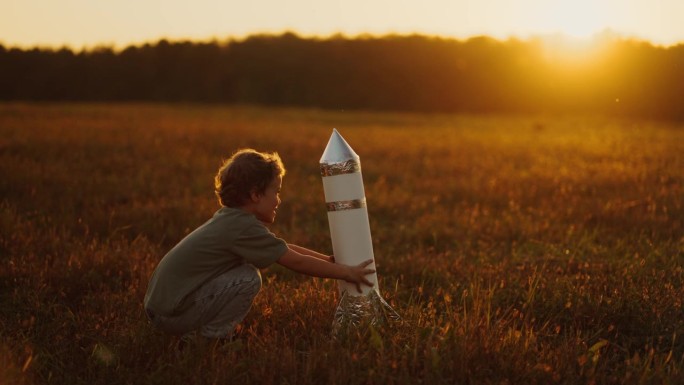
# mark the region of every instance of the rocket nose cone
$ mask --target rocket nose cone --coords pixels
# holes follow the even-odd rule
[[[353,159],[359,161],[359,157],[335,128],[333,132],[322,156],[319,163],[332,164],[342,162]]]

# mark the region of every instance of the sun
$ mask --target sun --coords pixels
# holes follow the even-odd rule
[[[607,45],[602,39],[579,37],[572,35],[565,34],[559,35],[547,36],[540,40],[546,59],[565,68],[580,68],[586,65],[590,65],[600,59],[606,52]]]
[[[604,35],[610,26],[609,22],[610,8],[605,2],[597,2],[590,0],[549,0],[533,9],[537,11],[530,17],[530,24],[536,23],[542,33],[541,41],[547,58],[556,63],[571,67],[582,66],[590,64],[600,57],[605,48],[600,37]]]

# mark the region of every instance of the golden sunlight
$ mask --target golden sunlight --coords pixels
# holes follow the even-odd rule
[[[601,3],[589,0],[567,0],[563,1],[555,1],[549,2],[549,8],[548,13],[551,24],[559,30],[555,32],[560,32],[574,38],[588,38],[606,28],[605,20],[609,14],[610,10],[605,8]]]
[[[192,2],[151,0],[143,2],[136,0],[119,0],[115,2],[96,2],[85,0],[69,0],[65,3],[48,0],[24,0],[20,2],[0,2],[0,44],[26,46],[40,45],[81,47],[112,44],[118,47],[161,39],[220,39],[266,32],[278,33],[289,30],[308,35],[408,33],[432,34],[460,38],[483,35],[504,39],[511,36],[523,38],[552,34],[562,34],[578,38],[587,38],[608,29],[620,34],[649,40],[659,44],[673,44],[684,40],[684,25],[679,18],[684,12],[684,3],[680,0],[631,0],[627,2],[620,0],[396,0],[348,0],[342,3],[309,0],[229,2],[218,0],[196,0]]]

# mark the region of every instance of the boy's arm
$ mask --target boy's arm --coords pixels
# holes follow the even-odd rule
[[[372,259],[367,260],[356,266],[351,266],[327,262],[321,259],[300,253],[289,247],[285,254],[279,258],[278,263],[283,266],[293,271],[315,277],[340,279],[355,284],[359,293],[361,293],[361,283],[372,287],[373,283],[366,278],[366,275],[374,273],[376,270],[365,267],[373,262]]]
[[[323,260],[327,262],[333,262],[334,264],[334,257],[316,252],[316,251],[311,250],[304,247],[292,244],[288,244],[288,247],[293,250],[301,254],[311,256]]]

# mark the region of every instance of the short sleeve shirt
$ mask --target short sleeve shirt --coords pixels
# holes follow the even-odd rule
[[[145,297],[145,307],[157,314],[167,316],[180,313],[191,304],[183,302],[187,297],[205,283],[231,269],[243,264],[251,264],[258,268],[265,268],[278,260],[287,250],[287,243],[276,236],[252,214],[237,208],[224,207],[215,212],[214,216],[183,239],[163,257],[152,276]]]

